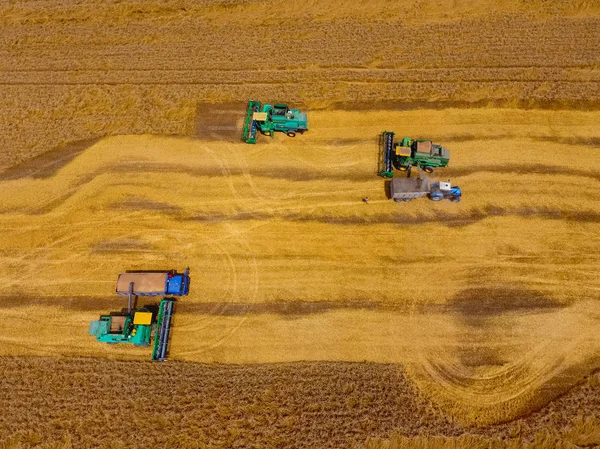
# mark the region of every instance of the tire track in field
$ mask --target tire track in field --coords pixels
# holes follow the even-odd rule
[[[597,354],[600,349],[600,306],[592,300],[557,309],[535,310],[538,299],[522,291],[519,308],[511,309],[512,305],[501,304],[489,315],[475,315],[480,313],[478,303],[473,303],[472,309],[446,316],[451,320],[457,320],[455,333],[446,335],[445,341],[427,340],[426,344],[414,346],[414,360],[410,360],[408,371],[426,394],[442,404],[462,422],[485,424],[497,420],[500,415],[505,419],[529,414],[531,410],[543,405],[576,384],[580,378],[599,368]],[[475,358],[468,360],[464,356],[474,354]],[[419,320],[419,315],[413,315],[413,319]],[[479,303],[488,299],[481,297]]]
[[[238,270],[229,251],[225,247],[222,242],[227,240],[230,245],[234,241],[237,247],[246,247],[246,260],[250,265],[251,288],[248,289],[246,283],[243,292],[243,297],[251,306],[256,302],[259,288],[259,272],[255,254],[248,242],[241,233],[231,228],[230,232],[219,238],[211,238],[208,244],[218,247],[227,260],[232,279],[232,284],[228,289],[230,302],[234,302],[238,292]],[[175,357],[179,356],[183,357],[200,354],[213,350],[222,344],[234,333],[245,324],[249,317],[245,316],[230,328],[220,330],[218,336],[214,337],[199,350],[180,350],[175,346],[173,353]],[[203,330],[208,328],[219,319],[228,305],[220,305],[221,312],[208,317],[204,316],[198,325],[187,325],[179,330],[201,334]],[[221,168],[223,175],[227,176],[230,172],[229,162],[205,145],[204,151],[212,157]],[[244,197],[239,193],[232,180],[229,180],[229,187],[234,199],[240,200]]]
[[[420,346],[408,355],[414,357],[414,371],[422,381],[438,385],[438,389],[432,388],[443,399],[460,404],[459,398],[468,397],[473,404],[485,410],[513,401],[518,401],[531,391],[553,380],[579,359],[560,361],[561,350],[579,348],[562,344],[569,329],[564,328],[548,345],[538,344],[539,333],[525,334],[524,341],[531,343],[529,351],[519,359],[497,358],[503,367],[478,367],[479,371],[465,364],[457,348],[470,346],[471,342],[459,334],[449,334],[444,341]],[[231,214],[202,212],[188,219],[208,222],[212,220],[224,222],[221,236],[199,233],[192,237],[200,242],[181,253],[192,254],[201,250],[204,244],[220,257],[220,263],[228,269],[228,288],[218,303],[233,303],[239,297],[247,298],[251,305],[251,312],[231,326],[226,326],[202,343],[202,347],[189,350],[174,347],[173,356],[183,358],[216,351],[238,332],[254,312],[260,312],[260,306],[255,306],[260,286],[260,267],[254,257],[255,252],[244,234],[265,222],[282,217],[291,220],[321,221],[332,224],[348,225],[387,222],[414,224],[425,222],[450,222],[462,214],[435,214],[412,217],[401,214],[377,214],[372,217],[338,217],[313,213],[316,204],[300,205],[278,206],[267,205],[249,214],[244,212]],[[228,189],[225,205],[241,203],[265,196],[245,157],[236,162],[205,144],[201,149],[214,161],[215,173],[227,178],[224,189]],[[471,219],[515,213],[533,217],[548,214],[546,218],[587,222],[598,222],[598,214],[589,214],[585,211],[565,211],[559,208],[522,208],[498,207],[493,205],[482,212],[472,208],[467,214]],[[75,243],[84,227],[126,226],[139,220],[134,211],[112,219],[85,220],[78,223],[81,227],[71,238],[62,232],[53,244],[57,246],[64,246],[67,253],[76,253],[82,249]],[[179,331],[200,335],[228,314],[226,309],[216,310],[178,326]],[[316,205],[328,208],[355,205],[357,201],[333,201],[327,199],[327,187],[310,192],[299,190],[297,198],[323,199]],[[470,337],[484,336],[483,343],[495,336],[499,341],[503,335],[494,326],[502,327],[497,323],[484,325],[483,334],[470,328],[450,314],[447,319],[458,321],[455,325]],[[41,269],[46,260],[39,255],[48,249],[41,248],[35,254],[39,261],[26,258],[23,262]],[[178,211],[163,205],[161,210],[153,203],[139,206],[154,208],[158,215],[168,215]],[[530,325],[518,317],[510,327],[514,333],[523,329]],[[504,347],[497,348],[491,344],[492,353],[498,350],[504,356],[508,348],[519,348],[511,339]],[[240,231],[236,221],[255,220],[253,228]],[[572,343],[579,345],[595,338],[594,334],[581,333],[583,339]],[[156,235],[169,234],[167,226],[147,231]],[[173,237],[179,246],[188,240],[180,231]],[[324,166],[327,171],[339,166],[325,159]],[[591,314],[590,310],[586,310],[570,322],[576,324],[581,315]],[[309,162],[306,173],[321,166]],[[123,186],[128,185],[124,179],[113,184]],[[246,252],[246,257],[239,257],[234,251]],[[504,388],[502,382],[512,383],[510,388]],[[556,349],[552,356],[559,360],[544,355]],[[328,151],[319,147],[313,147],[313,151]],[[595,350],[596,346],[588,344],[588,351]],[[61,211],[54,210],[59,221]],[[425,341],[427,334],[417,334]],[[242,282],[242,275],[247,276],[247,282]],[[285,145],[283,155],[291,147]],[[397,210],[396,205],[388,201],[391,207]],[[373,178],[378,186],[382,180]],[[121,173],[129,173],[126,166]],[[283,199],[277,193],[274,199]],[[131,235],[125,231],[118,235]],[[198,195],[200,201],[207,197]],[[357,193],[365,189],[357,187]],[[246,284],[251,288],[244,290]]]

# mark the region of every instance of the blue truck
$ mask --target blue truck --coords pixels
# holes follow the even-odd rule
[[[390,184],[390,197],[396,202],[409,202],[416,198],[427,197],[433,201],[439,201],[443,199],[447,199],[453,202],[460,202],[462,195],[461,189],[457,186],[452,186],[450,182],[431,182],[427,177],[420,177],[418,178],[393,178]]]

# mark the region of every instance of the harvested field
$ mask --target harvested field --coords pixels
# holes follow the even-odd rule
[[[598,149],[592,145],[559,143],[565,135],[582,142],[598,138],[596,112],[449,109],[441,111],[313,111],[311,121],[319,131],[294,139],[278,136],[255,146],[218,140],[125,136],[102,139],[51,172],[35,175],[28,163],[11,169],[0,184],[6,195],[0,205],[2,233],[0,293],[11,327],[0,331],[1,355],[45,355],[99,356],[146,360],[149,354],[144,349],[99,345],[86,334],[88,323],[98,314],[125,307],[123,300],[113,295],[114,282],[120,269],[192,268],[193,289],[178,305],[170,358],[198,362],[257,363],[339,360],[402,364],[424,393],[459,420],[483,424],[518,417],[562,394],[598,365],[599,331],[598,286],[598,199],[581,192],[598,184]],[[458,171],[465,198],[460,204],[421,202],[399,205],[387,200],[384,182],[374,174],[377,162],[376,137],[381,128],[390,128],[401,122],[409,135],[429,135],[438,140],[470,131],[486,138],[454,141],[452,170]],[[569,158],[548,160],[547,154],[570,154]],[[338,134],[350,141],[332,144]],[[367,206],[360,199],[367,194],[372,199]]]
[[[600,343],[600,197],[600,5],[597,1],[527,0],[456,0],[450,5],[436,0],[315,2],[208,0],[42,2],[17,0],[0,5],[0,192],[0,314],[0,410],[0,447],[137,447],[318,447],[386,449],[421,447],[578,447],[599,445],[597,395]],[[191,267],[192,293],[177,303],[169,364],[151,365],[147,348],[100,345],[87,332],[89,322],[101,313],[120,310],[126,302],[113,294],[116,275],[126,269],[181,269]],[[463,188],[462,203],[417,201],[398,205],[389,200],[386,182],[376,176],[378,134],[385,129],[441,143],[452,151],[451,166],[438,172]],[[255,147],[238,141],[247,99],[296,105],[309,112],[310,132],[295,139],[261,136]]]

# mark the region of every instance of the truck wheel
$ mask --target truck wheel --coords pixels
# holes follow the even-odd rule
[[[295,137],[296,135],[297,134],[293,131],[289,131],[286,133],[288,137]]]
[[[423,171],[429,174],[434,172],[434,168],[430,166],[425,166],[424,168],[423,166]]]

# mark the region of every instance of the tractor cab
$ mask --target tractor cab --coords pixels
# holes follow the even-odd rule
[[[439,182],[439,188],[441,191],[448,192],[451,190],[451,186],[450,182]]]
[[[130,315],[111,315],[102,318],[108,318],[109,322],[109,334],[123,334],[128,327],[130,320]]]
[[[408,146],[403,146],[400,144],[396,143],[395,146],[395,152],[396,156],[403,157],[411,157],[412,153],[412,149]]]
[[[460,201],[462,194],[461,189],[457,186],[452,186],[450,193],[455,200],[453,201],[457,202]]]

